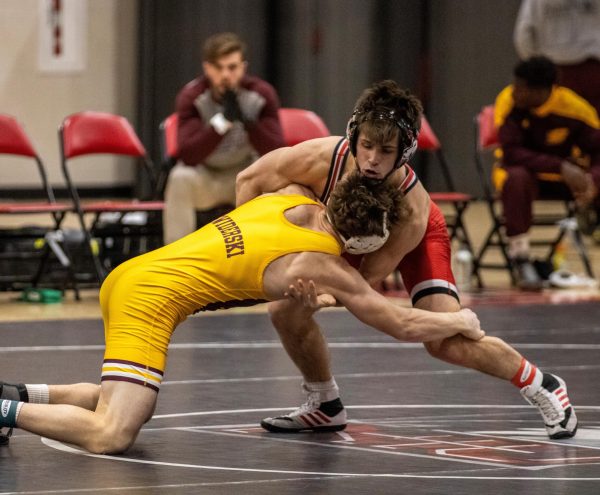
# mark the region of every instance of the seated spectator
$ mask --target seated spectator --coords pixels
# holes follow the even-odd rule
[[[557,65],[559,84],[570,88],[588,101],[600,114],[600,0],[522,0],[514,32],[515,48],[522,59],[542,55],[547,57]]]
[[[498,128],[502,154],[500,167],[495,170],[495,181],[500,190],[509,242],[509,254],[514,263],[518,284],[524,290],[536,290],[541,288],[541,280],[530,261],[530,245],[528,233],[532,219],[532,203],[537,198],[567,199],[574,198],[579,209],[586,209],[594,203],[600,184],[600,122],[595,109],[585,100],[569,89],[556,85],[557,72],[553,63],[545,57],[534,57],[518,64],[514,71],[514,82],[498,95],[495,106],[495,123]]]
[[[171,171],[165,188],[164,233],[164,243],[170,243],[196,230],[196,210],[208,210],[220,206],[235,206],[235,176],[261,155],[284,145],[283,135],[278,116],[279,100],[274,88],[262,79],[246,74],[247,66],[244,43],[234,33],[219,33],[207,39],[203,47],[203,75],[188,83],[178,94],[176,100],[176,111],[179,119],[178,134],[179,161]]]

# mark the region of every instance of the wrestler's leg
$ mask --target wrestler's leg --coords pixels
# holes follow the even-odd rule
[[[37,404],[25,403],[21,405],[16,423],[17,427],[36,434],[77,445],[91,452],[105,454],[122,452],[132,445],[144,423],[151,417],[156,402],[157,392],[150,388],[131,383],[118,381],[104,381],[100,387],[101,391],[96,410],[92,411],[71,405]]]
[[[513,348],[497,337],[486,336],[477,342],[458,335],[453,337],[439,341],[425,343],[425,347],[432,356],[447,362],[479,371],[509,381],[519,388],[522,395],[529,403],[537,407],[544,421],[546,430],[551,439],[569,438],[575,435],[578,425],[577,417],[567,395],[566,383],[558,376],[543,372],[524,358]],[[424,297],[415,303],[415,307],[431,311],[458,311],[459,304],[454,297],[440,294]]]
[[[499,338],[486,335],[483,339],[476,341],[466,338],[461,335],[456,335],[453,337],[438,341],[428,342],[424,344],[427,350],[432,356],[449,363],[477,370],[502,379],[509,380],[518,372],[523,357],[514,349]],[[421,298],[415,304],[416,308],[437,312],[459,311],[460,305],[454,297],[444,294],[432,294]]]
[[[279,335],[284,348],[307,382],[325,382],[332,378],[330,363],[330,354],[324,337],[319,326],[313,317],[315,310],[291,300],[280,300],[269,303],[269,311],[272,322]]]
[[[77,406],[90,410],[95,410],[98,400],[100,392],[100,385],[89,383],[82,383],[63,385],[27,384],[15,384],[0,382],[0,399],[14,400],[31,403],[50,404],[65,404]]]
[[[289,356],[302,373],[304,379],[302,387],[307,397],[307,401],[297,409],[286,415],[266,418],[261,421],[261,426],[269,431],[283,433],[307,430],[320,431],[333,431],[345,429],[346,423],[346,412],[339,397],[339,389],[331,373],[330,355],[326,342],[318,325],[313,317],[315,311],[296,302],[287,300],[283,300],[270,303],[269,308],[271,319]]]
[[[95,410],[97,406],[100,394],[101,387],[97,384],[87,383],[79,383],[68,385],[49,385],[49,404],[67,404],[76,406],[90,410]]]
[[[577,418],[568,398],[566,384],[561,378],[549,373],[544,373],[501,339],[487,335],[479,341],[473,341],[458,335],[447,339],[426,343],[425,347],[432,356],[450,363],[479,371],[509,381],[519,388],[521,393],[526,400],[537,407],[543,417],[548,435],[552,438],[565,438],[573,436],[577,429]],[[400,266],[403,278],[415,307],[430,311],[458,311],[460,306],[450,265],[450,244],[442,217],[437,207],[432,206],[430,221],[426,235],[418,247],[406,256]]]

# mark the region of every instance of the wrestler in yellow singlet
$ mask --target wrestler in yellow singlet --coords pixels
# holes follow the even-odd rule
[[[125,262],[112,271],[100,289],[100,299],[105,329],[106,348],[102,372],[102,380],[121,380],[142,384],[158,391],[166,364],[167,350],[173,330],[191,314],[197,311],[223,308],[267,301],[267,297],[263,290],[263,272],[270,262],[287,254],[305,251],[312,251],[340,255],[342,250],[336,239],[328,234],[296,226],[284,217],[285,210],[301,205],[318,203],[300,195],[268,195],[256,198],[189,235],[173,243]]]

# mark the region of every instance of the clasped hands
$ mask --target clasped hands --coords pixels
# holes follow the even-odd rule
[[[223,111],[223,115],[227,120],[231,122],[238,121],[245,123],[246,119],[241,109],[236,92],[231,89],[227,89],[224,93],[222,97]]]
[[[588,207],[594,200],[598,192],[593,180],[591,174],[585,171],[579,166],[570,162],[571,161],[564,160],[561,164],[561,174],[564,181],[571,191],[578,207],[581,209]]]

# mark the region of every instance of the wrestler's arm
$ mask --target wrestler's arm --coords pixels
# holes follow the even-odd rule
[[[237,175],[236,182],[236,207],[264,193],[275,192],[293,183],[300,184],[312,189],[321,180],[323,172],[319,167],[315,167],[315,163],[319,163],[318,150],[322,143],[321,139],[315,139],[298,144],[292,147],[279,148],[263,156]]]
[[[343,258],[329,256],[319,263],[319,272],[311,270],[311,279],[315,282],[318,294],[330,294],[361,321],[401,341],[414,342],[426,342],[444,339],[459,334],[471,339],[478,340],[486,334],[481,330],[476,316],[471,310],[462,310],[458,312],[439,313],[398,306],[371,288],[367,282]]]
[[[407,197],[410,213],[398,224],[392,226],[389,239],[381,249],[363,256],[359,271],[369,284],[374,286],[394,271],[403,258],[416,248],[422,240],[427,230],[431,207],[431,199],[420,183],[419,183],[409,192]]]
[[[364,255],[360,265],[360,273],[369,284],[373,286],[380,282],[393,272],[404,257],[417,246],[423,235],[421,227],[416,224],[413,229],[411,225],[405,225],[401,227],[397,226],[392,228],[388,241],[377,251]]]

